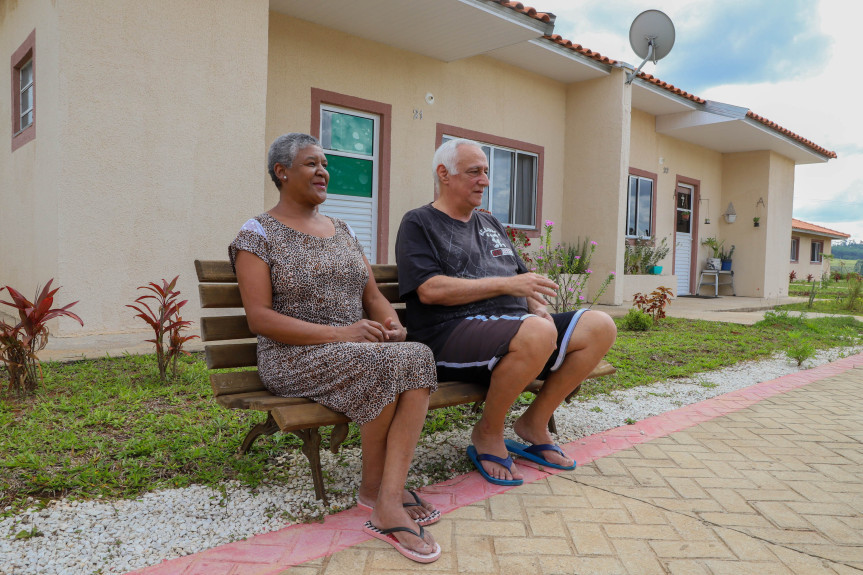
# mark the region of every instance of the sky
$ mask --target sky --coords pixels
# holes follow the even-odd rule
[[[629,26],[638,14],[651,8],[665,12],[675,25],[675,43],[670,53],[655,65],[647,63],[642,70],[702,98],[744,107],[839,155],[826,163],[797,166],[793,215],[799,219],[850,234],[853,240],[863,241],[863,119],[858,88],[863,86],[863,63],[859,60],[863,41],[863,2],[844,0],[691,0],[532,0],[524,3],[556,15],[555,33],[613,59],[637,66],[642,61],[629,46]]]

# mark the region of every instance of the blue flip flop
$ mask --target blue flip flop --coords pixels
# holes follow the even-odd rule
[[[479,472],[485,480],[495,485],[508,486],[518,486],[523,484],[523,479],[519,479],[505,480],[492,477],[481,465],[480,461],[489,461],[501,465],[511,471],[513,460],[509,455],[506,459],[489,454],[478,454],[476,449],[473,445],[469,445],[466,450],[467,454]]]
[[[508,451],[523,458],[541,465],[562,470],[571,470],[576,468],[575,462],[570,466],[564,466],[549,462],[539,454],[543,451],[554,451],[565,457],[566,455],[559,446],[551,444],[539,444],[528,446],[506,438],[505,443]]]

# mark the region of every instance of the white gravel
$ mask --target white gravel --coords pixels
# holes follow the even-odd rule
[[[58,500],[41,509],[34,508],[0,520],[0,575],[54,574],[59,575],[119,574],[283,527],[292,523],[306,521],[353,505],[360,471],[359,450],[347,449],[335,456],[326,450],[322,454],[324,470],[329,475],[331,499],[329,510],[315,500],[305,457],[298,453],[288,453],[275,464],[292,467],[292,479],[283,484],[266,484],[253,490],[228,482],[220,490],[199,486],[148,493],[134,500],[90,501]],[[767,360],[746,363],[685,379],[679,379],[619,392],[603,398],[576,401],[557,410],[556,417],[561,444],[625,424],[627,417],[638,421],[695,402],[798,371],[795,361],[779,355]],[[429,484],[431,469],[459,474],[469,467],[463,454],[469,439],[469,429],[429,435],[418,447],[411,479],[415,485]],[[812,367],[863,351],[863,346],[820,352],[803,367]],[[35,531],[41,535],[25,538],[15,538],[20,533]]]

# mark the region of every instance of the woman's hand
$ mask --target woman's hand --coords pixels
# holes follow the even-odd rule
[[[386,329],[382,324],[368,319],[363,319],[353,324],[341,328],[339,341],[352,342],[381,342],[387,340]]]
[[[402,342],[406,340],[406,329],[391,317],[387,317],[384,322],[384,326],[386,330],[387,340],[394,342]]]

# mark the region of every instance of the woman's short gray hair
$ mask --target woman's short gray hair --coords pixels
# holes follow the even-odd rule
[[[439,186],[439,177],[437,171],[438,165],[443,165],[449,174],[457,175],[457,165],[458,147],[465,145],[472,145],[481,148],[480,144],[473,140],[461,138],[455,138],[447,141],[437,148],[433,157],[433,169],[435,188],[437,190]]]
[[[297,155],[300,150],[309,146],[315,146],[322,147],[320,141],[316,138],[310,135],[302,133],[287,133],[276,138],[270,146],[268,156],[268,171],[277,188],[281,190],[281,182],[277,176],[274,169],[277,163],[282,165],[286,168],[290,168]]]

